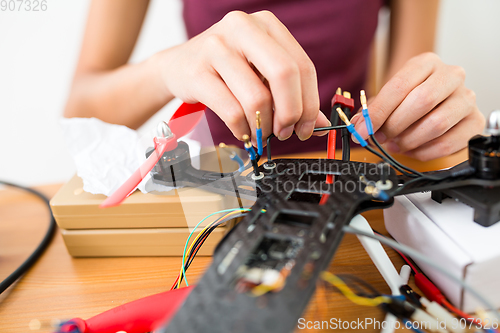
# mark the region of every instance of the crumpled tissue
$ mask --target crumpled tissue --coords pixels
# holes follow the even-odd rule
[[[60,122],[67,147],[76,164],[77,174],[83,181],[83,190],[93,194],[102,194],[109,196],[125,182],[132,174],[146,159],[145,153],[147,148],[154,146],[153,139],[155,133],[153,130],[141,137],[138,132],[125,126],[107,123],[95,118],[63,118]],[[149,173],[137,187],[143,193],[158,191],[162,192],[169,191],[174,188],[153,183]],[[183,137],[183,141],[189,145],[191,156],[197,156],[200,152],[200,143]]]

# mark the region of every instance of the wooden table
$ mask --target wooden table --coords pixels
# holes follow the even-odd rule
[[[67,252],[61,236],[58,231],[50,246],[33,268],[15,285],[0,296],[0,332],[30,332],[29,324],[41,323],[41,328],[36,332],[51,332],[51,322],[77,317],[87,318],[117,306],[145,296],[168,290],[177,276],[181,258],[160,258],[156,257],[136,258],[72,258]],[[16,189],[6,188],[0,191],[0,279],[4,279],[30,254],[42,238],[47,227],[48,219],[46,208],[36,197]],[[357,306],[339,294],[319,286],[304,315],[306,320],[317,321],[328,321],[332,318],[351,321],[360,318],[373,318],[381,322],[385,314],[377,308]],[[382,292],[389,293],[389,289],[355,236],[346,234],[331,264],[330,271],[337,273],[349,273],[364,278]],[[396,157],[402,162],[421,171],[433,170],[454,165],[466,159],[466,150],[445,158],[423,163],[401,156]],[[210,258],[199,257],[194,261],[188,272],[190,283],[196,282],[210,262]],[[363,214],[375,229],[387,235],[381,211],[373,211]],[[352,159],[359,161],[377,161],[374,157],[361,150],[353,150]],[[49,197],[54,196],[61,184],[42,186],[37,188]],[[404,263],[393,250],[386,249],[398,270]],[[322,153],[300,155],[306,158],[325,157]],[[379,331],[367,328],[366,332]]]

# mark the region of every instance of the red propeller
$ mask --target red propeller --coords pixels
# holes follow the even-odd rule
[[[176,111],[171,118],[168,124],[164,123],[160,123],[158,130],[158,136],[154,138],[154,146],[155,152],[151,154],[143,164],[110,196],[100,205],[100,208],[104,208],[116,206],[120,204],[135,190],[142,180],[153,168],[165,152],[177,148],[177,139],[189,133],[197,124],[202,118],[205,107],[202,103],[191,104],[183,103]]]

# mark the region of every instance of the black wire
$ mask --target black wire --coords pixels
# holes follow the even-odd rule
[[[323,131],[336,130],[342,129],[348,127],[345,125],[340,125],[336,126],[332,126],[322,127],[314,128],[313,132]]]
[[[350,135],[347,129],[348,128],[345,128],[341,130],[342,144],[342,160],[345,161],[350,161]],[[351,110],[347,107],[342,107],[343,111],[349,120],[350,118],[351,120]]]
[[[270,163],[271,163],[272,159],[271,146],[271,139],[276,136],[272,133],[268,136],[267,141],[266,149],[267,155],[267,162]]]
[[[363,287],[367,290],[371,292],[371,294],[364,294],[359,293],[358,295],[360,296],[369,297],[376,297],[382,295],[373,285],[358,276],[350,274],[345,273],[343,274],[336,274],[336,276],[343,280],[347,285],[346,281],[350,281],[355,283],[354,285],[358,284],[359,285]]]
[[[375,155],[389,164],[395,169],[405,175],[411,177],[415,177],[416,175],[409,173],[397,165],[392,163],[388,158],[375,150],[371,147],[369,146],[365,146],[365,150],[366,149],[370,152]]]
[[[29,270],[38,259],[48,246],[53,236],[57,226],[50,207],[49,199],[44,195],[36,190],[19,185],[0,180],[0,184],[18,188],[31,193],[37,196],[44,201],[47,206],[50,215],[50,219],[49,226],[46,232],[44,237],[38,246],[26,260],[12,273],[5,279],[0,283],[0,294],[2,293],[20,278],[24,274]]]
[[[373,133],[370,137],[372,141],[376,146],[392,163],[405,170],[416,175],[430,179],[435,177],[430,176],[419,172],[402,164],[393,158],[380,144],[376,139]],[[438,180],[438,178],[435,179]]]
[[[313,131],[314,132],[326,131],[344,129],[346,128],[346,125],[341,125],[335,126],[331,126],[314,128]],[[270,162],[272,161],[271,140],[271,139],[275,137],[273,133],[268,136],[267,141],[266,149],[267,157],[267,161]]]

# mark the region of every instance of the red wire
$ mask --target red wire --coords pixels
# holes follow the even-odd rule
[[[335,159],[336,151],[336,130],[330,130],[328,134],[327,153],[327,158],[330,159]],[[319,204],[321,205],[325,204],[328,200],[329,196],[329,194],[323,194],[322,196]],[[333,175],[327,173],[326,178],[326,183],[328,184],[332,184],[334,180]]]
[[[414,273],[416,273],[418,272],[416,268],[406,256],[398,250],[394,249],[403,259],[410,267]]]
[[[466,313],[455,307],[450,303],[446,299],[440,292],[438,294],[434,292],[432,296],[443,306],[444,306],[450,311],[463,318],[467,320],[475,323],[478,325],[482,326],[482,321],[478,318],[476,318]],[[406,256],[398,250],[393,248],[393,250],[397,252],[410,267],[415,275],[422,274],[418,272],[416,268]],[[431,284],[433,288],[437,288],[431,281],[425,278],[427,284]],[[430,297],[430,294],[425,296]]]
[[[471,321],[482,327],[482,321],[478,318],[473,317],[466,313],[455,307],[445,299],[443,299],[440,303],[447,308],[452,312],[453,312],[459,316],[464,318],[469,321]]]
[[[330,130],[328,134],[327,154],[327,158],[330,159],[335,159],[336,151],[336,130]],[[326,177],[326,183],[328,184],[332,184],[333,182],[333,175],[329,174]]]

